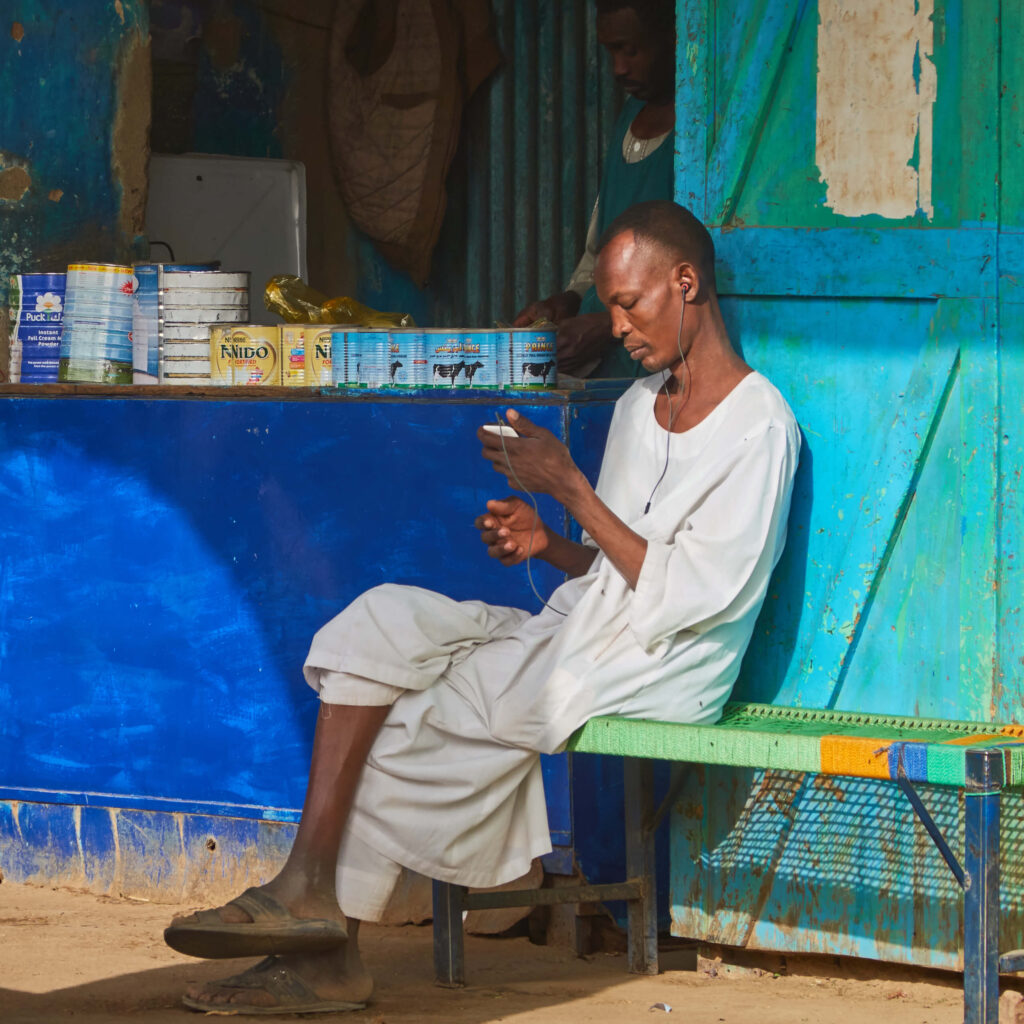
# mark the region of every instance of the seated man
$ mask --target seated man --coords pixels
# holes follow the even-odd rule
[[[504,439],[480,429],[484,457],[518,486],[559,500],[586,532],[577,544],[535,520],[532,508],[516,496],[490,502],[475,524],[492,557],[509,566],[536,556],[569,575],[540,612],[457,601],[415,587],[381,586],[366,593],[316,634],[304,671],[321,698],[306,800],[292,851],[280,875],[223,907],[175,920],[165,934],[174,949],[204,957],[274,954],[242,975],[190,989],[185,1005],[227,1013],[361,1009],[373,988],[356,946],[360,921],[379,919],[403,865],[433,878],[479,888],[504,883],[525,873],[534,857],[551,850],[538,754],[557,750],[592,715],[617,715],[681,722],[715,722],[727,700],[785,539],[789,500],[801,442],[794,418],[776,388],[742,361],[730,343],[716,298],[712,241],[693,214],[668,201],[633,206],[611,224],[600,242],[596,284],[627,351],[654,375],[637,381],[617,403],[596,490],[555,437],[510,409],[508,419],[520,436]]]

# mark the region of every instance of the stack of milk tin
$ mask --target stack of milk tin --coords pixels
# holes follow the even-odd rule
[[[132,382],[132,303],[134,276],[131,267],[111,264],[73,264],[68,267],[58,374],[59,381],[122,384]]]
[[[477,330],[408,328],[388,331],[375,331],[336,326],[332,332],[332,366],[334,383],[345,387],[376,388],[457,388],[553,387],[557,380],[555,330],[515,329]]]
[[[11,331],[10,344],[10,382],[47,383],[57,382],[66,284],[66,273],[13,274],[10,279],[9,310]]]
[[[210,331],[214,325],[245,323],[249,315],[249,274],[245,272],[220,272],[209,265],[137,264],[135,270],[138,283],[134,308],[134,379],[136,383],[162,383],[172,385],[207,385],[211,384]]]

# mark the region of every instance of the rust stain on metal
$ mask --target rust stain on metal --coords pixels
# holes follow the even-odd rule
[[[125,20],[124,10],[122,0],[115,0],[115,10],[122,24],[124,24]]]
[[[54,202],[58,202],[62,199],[63,195],[63,190],[59,189],[52,189],[48,194],[48,199]]]
[[[814,777],[813,786],[817,789],[827,792],[834,797],[838,801],[843,803],[846,799],[846,794],[843,788],[837,784],[835,780],[828,776],[822,775],[818,775]]]
[[[24,37],[25,33],[22,23],[16,21],[12,23],[11,30],[11,36],[16,42],[20,42]]]
[[[0,170],[0,200],[16,202],[21,200],[31,185],[31,179],[24,167],[15,166]]]

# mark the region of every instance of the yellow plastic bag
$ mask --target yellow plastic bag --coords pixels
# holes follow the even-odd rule
[[[266,308],[280,316],[288,323],[305,324],[347,324],[377,328],[412,327],[416,325],[410,314],[377,311],[346,296],[329,299],[294,275],[277,275],[267,282],[264,299]]]

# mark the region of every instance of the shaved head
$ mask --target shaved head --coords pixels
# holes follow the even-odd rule
[[[713,241],[705,226],[687,209],[671,201],[656,200],[635,204],[627,209],[610,223],[598,241],[597,252],[601,253],[615,237],[631,232],[638,249],[653,257],[663,257],[665,264],[689,263],[695,268],[704,284],[711,289],[715,290],[715,253]]]

